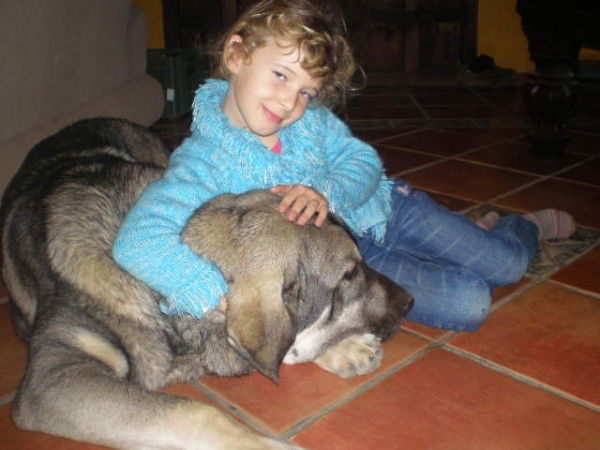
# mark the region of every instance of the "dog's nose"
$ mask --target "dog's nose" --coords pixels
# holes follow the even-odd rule
[[[408,314],[414,305],[414,298],[411,296],[406,303],[404,307],[403,314],[404,315]]]

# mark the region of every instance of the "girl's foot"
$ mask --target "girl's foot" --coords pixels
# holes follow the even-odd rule
[[[523,215],[525,219],[529,220],[537,225],[540,233],[540,239],[544,240],[561,239],[567,239],[573,234],[576,228],[575,222],[572,216],[566,212],[554,209],[546,209]]]
[[[500,217],[498,213],[494,211],[492,211],[477,219],[475,223],[481,228],[487,231],[492,230],[495,226]]]

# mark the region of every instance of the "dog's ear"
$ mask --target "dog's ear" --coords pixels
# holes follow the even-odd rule
[[[227,330],[229,343],[237,353],[249,362],[264,375],[271,379],[274,383],[279,384],[279,367],[295,338],[296,328],[296,322],[284,304],[282,296],[283,277],[279,275],[268,275],[263,273],[259,276],[238,278],[229,284],[229,293],[227,297]]]

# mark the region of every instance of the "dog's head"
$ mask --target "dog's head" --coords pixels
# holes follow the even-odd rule
[[[391,338],[399,328],[401,321],[412,305],[412,298],[404,289],[365,265],[353,240],[345,229],[329,220],[320,229],[312,225],[301,226],[290,222],[277,209],[280,198],[265,191],[254,191],[241,195],[223,195],[207,203],[191,218],[182,237],[197,252],[215,262],[224,274],[229,286],[227,317],[229,342],[238,353],[253,364],[262,373],[278,384],[278,370],[281,362],[292,363],[312,361],[346,336],[357,333],[371,332],[384,340]]]

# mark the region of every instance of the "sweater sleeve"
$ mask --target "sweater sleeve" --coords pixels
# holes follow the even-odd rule
[[[162,295],[165,300],[160,304],[162,311],[170,315],[188,313],[199,319],[218,304],[220,296],[227,292],[226,284],[221,273],[214,263],[197,255],[180,239],[181,232],[194,211],[209,199],[221,193],[216,186],[223,186],[223,179],[217,180],[220,171],[215,167],[207,167],[208,161],[203,161],[202,176],[194,168],[200,163],[194,157],[193,140],[189,140],[172,155],[169,167],[162,178],[148,186],[124,220],[113,246],[113,257],[124,269]]]
[[[385,177],[383,165],[376,151],[368,144],[354,137],[348,128],[343,122],[327,109],[323,108],[320,120],[324,129],[325,143],[324,147],[328,166],[327,177],[317,181],[315,187],[327,196],[332,209],[341,211],[356,210],[362,205],[372,199]]]

